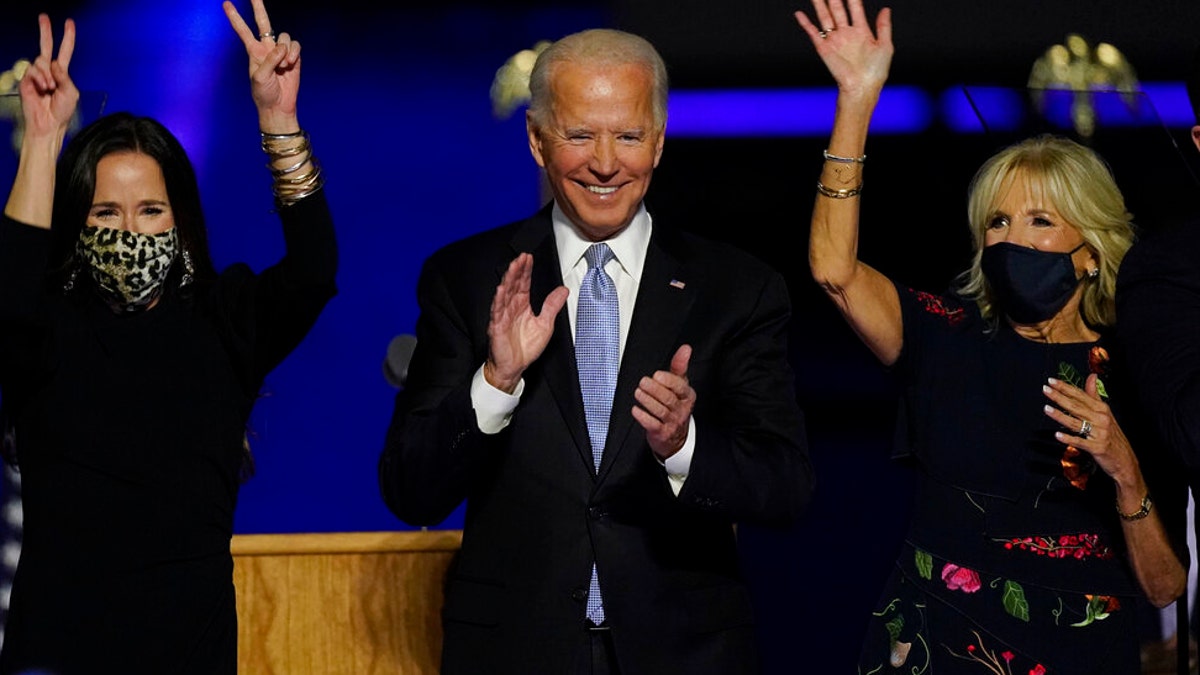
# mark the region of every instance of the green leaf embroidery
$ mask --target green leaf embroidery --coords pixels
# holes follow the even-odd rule
[[[1058,368],[1058,379],[1066,382],[1080,388],[1083,388],[1083,382],[1077,369],[1071,364],[1064,362],[1060,362]]]
[[[931,555],[923,550],[917,549],[914,556],[914,562],[922,578],[926,580],[931,580],[933,564]]]
[[[885,623],[885,627],[893,643],[898,639],[904,624],[903,616],[896,616],[895,618]]]
[[[1108,397],[1103,381],[1098,378],[1096,380],[1097,390],[1102,399],[1107,399]]]
[[[1103,596],[1093,596],[1088,603],[1086,610],[1086,615],[1085,619],[1079,622],[1071,624],[1072,627],[1084,627],[1096,621],[1105,619],[1110,615],[1105,610],[1108,602],[1107,598]]]
[[[1005,582],[1003,594],[1003,603],[1006,611],[1014,617],[1029,622],[1029,608],[1024,594],[1023,587],[1017,583],[1010,580]]]
[[[1084,627],[1094,622],[1096,618],[1095,610],[1092,603],[1089,602],[1086,611],[1086,617],[1082,621],[1070,624],[1073,627]]]

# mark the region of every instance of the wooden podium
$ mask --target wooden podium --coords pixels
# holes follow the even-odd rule
[[[231,542],[239,624],[238,673],[248,675],[293,674],[366,675],[373,673],[436,675],[440,662],[442,589],[448,565],[461,544],[461,530],[303,534],[235,535]]]

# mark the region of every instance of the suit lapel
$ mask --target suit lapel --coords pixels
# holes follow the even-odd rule
[[[574,353],[574,342],[567,309],[563,307],[556,318],[554,332],[543,353],[530,369],[541,369],[541,377],[549,388],[570,433],[580,458],[589,473],[593,473],[593,462]],[[520,230],[513,239],[515,252],[528,251],[534,256],[530,293],[531,306],[538,311],[548,294],[563,284],[557,250],[549,216],[550,210],[546,209],[529,226]]]
[[[694,301],[694,291],[687,286],[687,270],[682,261],[667,249],[676,249],[671,238],[656,227],[648,248],[630,328],[622,356],[605,450],[600,469],[601,481],[623,453],[640,451],[644,444],[644,432],[632,417],[631,410],[635,404],[634,393],[641,378],[669,366],[671,356],[680,345],[676,343],[678,334]]]

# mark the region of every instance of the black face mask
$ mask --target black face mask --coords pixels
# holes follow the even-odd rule
[[[997,308],[1014,322],[1025,324],[1037,323],[1052,318],[1069,300],[1081,278],[1077,278],[1071,255],[1086,244],[1081,244],[1070,252],[1064,253],[1046,252],[1006,242],[1000,242],[984,248],[981,260],[981,269],[990,286]]]

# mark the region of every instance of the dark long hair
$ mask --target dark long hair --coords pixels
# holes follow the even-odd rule
[[[136,152],[152,157],[161,168],[181,247],[187,251],[192,261],[194,279],[201,282],[214,280],[216,274],[208,246],[207,234],[195,172],[184,148],[165,126],[151,118],[135,116],[124,111],[104,116],[81,129],[66,146],[58,162],[52,221],[52,244],[49,263],[49,282],[60,289],[78,264],[75,254],[76,243],[91,208],[95,192],[97,167],[101,159],[116,152]],[[169,287],[176,287],[182,266],[178,260],[167,280]]]
[[[193,281],[202,284],[215,280],[216,272],[211,258],[197,180],[191,162],[179,141],[166,127],[152,118],[135,116],[125,111],[102,117],[80,130],[65,147],[58,161],[51,228],[51,249],[48,264],[48,279],[52,292],[61,292],[80,264],[76,257],[76,243],[92,205],[95,193],[97,167],[101,159],[116,152],[136,152],[152,157],[161,168],[181,247],[191,257]],[[0,457],[18,467],[16,434],[9,406],[0,404]],[[243,445],[243,461],[240,476],[243,481],[254,475],[254,462],[247,438]],[[173,266],[167,280],[168,289],[178,287],[182,271],[182,256]]]

